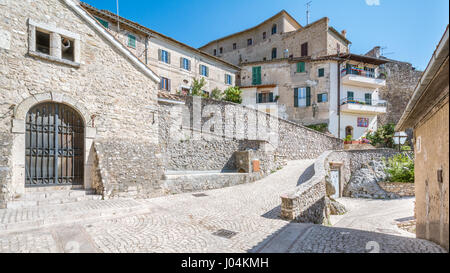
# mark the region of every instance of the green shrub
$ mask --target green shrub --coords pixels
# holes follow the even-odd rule
[[[221,90],[217,88],[216,88],[211,91],[211,95],[210,98],[218,100],[221,100],[223,98],[223,94]]]
[[[322,123],[320,124],[309,125],[305,127],[321,132],[324,133],[326,133],[328,130],[328,124],[326,123]]]
[[[414,183],[414,162],[408,155],[404,154],[398,154],[393,157],[388,159],[386,163],[387,167],[385,171],[388,173],[390,183],[391,182],[401,182]]]
[[[393,137],[395,133],[395,124],[391,123],[384,125],[377,130],[376,132],[368,133],[366,138],[370,141],[373,146],[389,148],[393,148],[394,146],[394,142]]]
[[[204,78],[202,78],[199,80],[194,78],[191,87],[191,95],[194,96],[199,96],[204,97],[203,91],[203,87],[204,87],[206,83]]]
[[[352,136],[351,135],[347,135],[344,139],[345,142],[351,142],[352,140]]]
[[[242,99],[241,94],[242,94],[242,90],[239,89],[239,87],[228,87],[224,92],[224,100],[226,101],[233,102],[238,104],[242,103]]]

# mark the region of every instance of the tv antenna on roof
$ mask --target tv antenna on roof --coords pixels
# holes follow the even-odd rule
[[[306,3],[307,8],[306,13],[306,25],[309,25],[310,13],[310,8],[312,1],[310,1]]]
[[[120,34],[120,24],[119,9],[119,0],[116,0],[117,16],[117,23],[118,31]]]
[[[382,47],[380,48],[381,52],[381,56],[390,55],[396,53],[394,52],[385,52],[385,50],[389,47],[384,46],[386,47]]]

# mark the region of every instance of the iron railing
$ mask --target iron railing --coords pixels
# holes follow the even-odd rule
[[[387,101],[378,99],[380,100],[366,99],[367,98],[362,99],[358,98],[347,97],[342,99],[341,100],[341,105],[350,104],[366,105],[370,106],[385,107],[387,106]]]

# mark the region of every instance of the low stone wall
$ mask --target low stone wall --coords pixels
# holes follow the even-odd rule
[[[326,192],[325,179],[326,175],[325,164],[327,158],[333,151],[327,151],[317,158],[314,164],[314,168],[315,174],[311,179],[297,187],[295,191],[281,196],[282,203],[281,204],[281,217],[284,219],[299,222],[322,224],[326,216]]]
[[[94,161],[96,165],[93,169],[95,177],[93,183],[94,188],[98,193],[103,195],[105,199],[118,197],[149,198],[163,195],[161,184],[161,179],[163,175],[161,157],[159,149],[157,145],[136,139],[132,142],[130,139],[108,138],[106,139],[98,139],[94,144],[97,158]]]
[[[11,157],[12,139],[9,133],[0,132],[0,208],[6,208],[6,201],[13,198],[11,191],[12,190],[8,187],[8,183],[11,179],[11,165],[9,161]]]
[[[415,195],[415,184],[413,183],[392,182],[391,182],[379,182],[380,187],[387,192],[393,193],[399,196],[404,197],[414,197]]]
[[[313,177],[299,186],[293,191],[281,196],[281,218],[298,222],[309,222],[319,224],[328,216],[325,208],[326,204],[326,185],[331,186],[329,173],[332,164],[341,166],[341,189],[335,189],[341,193],[345,191],[346,184],[351,180],[352,173],[360,169],[372,161],[380,161],[384,158],[388,158],[397,154],[397,151],[390,149],[377,149],[373,150],[347,150],[327,151],[321,154],[314,163],[314,169],[315,173]]]

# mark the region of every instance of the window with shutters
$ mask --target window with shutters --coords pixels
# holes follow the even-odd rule
[[[302,57],[307,56],[308,56],[308,43],[303,43],[301,46],[301,55]]]
[[[347,100],[349,101],[353,101],[354,99],[354,92],[350,91],[348,91],[347,94]]]
[[[318,77],[324,77],[325,73],[325,69],[324,68],[320,68],[319,70],[318,68]]]
[[[134,48],[136,48],[136,37],[134,35],[128,34],[128,46]]]
[[[225,84],[230,85],[232,84],[232,76],[228,74],[225,74]]]
[[[297,65],[297,73],[302,73],[306,72],[305,66],[305,62],[298,62]]]
[[[304,107],[311,106],[311,96],[310,87],[307,87],[303,88],[295,88],[294,91],[294,107]]]
[[[209,70],[207,66],[203,65],[200,65],[200,69],[198,70],[200,70],[200,74],[203,76],[208,77],[209,71],[207,70]]]
[[[277,48],[273,48],[272,51],[272,59],[276,59],[277,57]]]
[[[261,93],[257,93],[257,99],[258,97],[257,103],[270,103],[274,102],[274,96],[273,92],[263,92]]]
[[[191,69],[191,67],[190,60],[186,58],[183,58],[182,56],[181,61],[181,68],[185,70],[190,71]]]
[[[328,102],[328,94],[326,93],[320,93],[322,94],[318,94],[317,97],[317,102],[319,103],[323,103]]]
[[[366,93],[365,96],[365,104],[370,105],[372,105],[372,94],[370,93]]]
[[[261,68],[260,66],[258,67],[253,67],[252,70],[252,85],[257,85],[261,84]]]
[[[170,91],[170,79],[163,77],[161,77],[160,88],[162,90],[166,91]]]
[[[100,18],[96,17],[95,18],[96,20],[100,22],[100,24],[102,24],[105,28],[109,28],[109,22],[106,21]]]
[[[165,50],[160,49],[159,52],[159,56],[160,54],[159,59],[160,61],[165,63],[170,64],[170,53]]]

